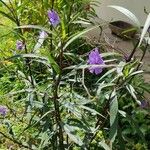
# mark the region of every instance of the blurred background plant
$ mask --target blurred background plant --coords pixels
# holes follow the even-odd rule
[[[4,1],[0,0],[1,5],[0,10],[1,17],[0,36],[1,40],[0,47],[0,63],[1,67],[0,78],[0,148],[3,149],[61,149],[59,150],[68,149],[107,149],[137,149],[135,150],[149,149],[149,133],[150,129],[149,122],[150,116],[149,107],[149,103],[144,96],[145,92],[150,93],[150,85],[143,80],[143,72],[140,67],[141,60],[132,59],[134,55],[130,55],[131,58],[125,60],[122,54],[109,52],[99,43],[91,43],[86,40],[86,33],[96,28],[102,29],[101,24],[92,22],[91,19],[97,17],[93,7],[99,5],[98,1],[86,0],[69,1],[65,0],[44,0],[34,1],[24,0]],[[143,42],[140,47],[143,51],[143,58],[149,45]],[[102,71],[96,72],[97,69]],[[87,25],[91,27],[86,28]]]

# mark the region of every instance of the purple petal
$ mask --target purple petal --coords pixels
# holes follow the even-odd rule
[[[98,48],[96,48],[90,52],[89,57],[88,64],[93,65],[103,65],[104,63],[104,62],[100,54],[99,53]],[[91,73],[95,73],[97,75],[101,73],[102,71],[102,67],[93,66],[89,68],[89,70]]]
[[[102,72],[102,68],[95,68],[95,74],[97,75],[101,73]]]
[[[146,108],[150,105],[149,104],[146,100],[142,100],[141,103],[140,107],[142,108]]]
[[[8,111],[7,107],[5,106],[0,105],[0,115],[4,116],[2,117],[6,116],[6,115]]]
[[[21,50],[25,49],[24,48],[24,46],[23,42],[18,40],[16,43],[16,49]]]
[[[45,31],[41,31],[39,37],[39,39],[44,39],[48,37],[48,35]]]
[[[52,10],[49,10],[48,13],[48,17],[51,24],[55,27],[60,23],[60,19],[56,11]]]

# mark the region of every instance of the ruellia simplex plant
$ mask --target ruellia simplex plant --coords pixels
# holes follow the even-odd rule
[[[144,91],[149,92],[149,85],[142,80],[142,70],[140,70],[140,63],[143,59],[149,45],[142,43],[141,48],[143,51],[142,59],[138,60],[133,58],[134,54],[138,47],[139,41],[129,56],[123,56],[117,53],[107,52],[99,43],[95,44],[90,44],[85,37],[86,33],[96,28],[102,29],[101,24],[94,24],[91,20],[91,18],[97,17],[93,8],[98,2],[90,0],[74,0],[70,1],[62,0],[31,1],[27,0],[11,1],[5,2],[0,0],[2,6],[0,12],[2,16],[9,20],[9,26],[3,23],[3,26],[9,30],[3,38],[12,37],[12,45],[6,54],[2,48],[1,61],[1,87],[0,124],[0,148],[25,149],[51,149],[56,150],[91,149],[95,150],[98,149],[124,149],[139,146],[143,148],[149,147],[147,137],[148,133],[146,129],[142,132],[137,121],[138,112],[144,111],[143,116],[149,117],[148,108],[148,103],[144,98]],[[91,26],[87,29],[85,25]],[[146,122],[148,125],[148,118]]]

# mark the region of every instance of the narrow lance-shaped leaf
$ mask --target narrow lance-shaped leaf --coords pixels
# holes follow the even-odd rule
[[[140,106],[141,102],[137,99],[136,94],[136,92],[132,85],[128,84],[130,85],[126,85],[126,88],[131,95],[136,101]]]
[[[94,26],[94,27],[87,29],[83,30],[82,32],[78,33],[69,40],[65,45],[63,49],[65,50],[72,42],[79,38],[86,33],[98,27],[99,26]]]
[[[104,74],[97,82],[97,83],[101,81],[103,78],[104,80],[104,76],[105,77],[112,73],[116,71],[116,68],[113,68],[111,69]]]
[[[99,143],[101,147],[102,147],[106,150],[111,150],[111,148],[106,144],[104,140]]]
[[[62,32],[62,39],[65,39],[66,37],[66,32],[64,19],[63,18],[61,22]]]
[[[140,46],[142,42],[147,31],[150,25],[150,12],[149,15],[148,15],[144,25],[144,27],[141,34],[140,41],[138,46]]]
[[[70,126],[67,124],[65,124],[64,127],[64,129],[66,133],[72,141],[79,145],[80,146],[84,145],[83,144],[82,140],[78,137],[80,136],[75,135],[74,131],[75,133],[75,131],[74,127]]]
[[[27,54],[18,54],[11,57],[7,58],[7,60],[15,59],[20,57],[27,58],[32,58],[34,62],[35,61],[36,61],[44,64],[49,67],[50,67],[50,64],[47,57],[40,56],[36,54],[32,54],[31,53]]]
[[[58,64],[56,62],[51,55],[52,54],[48,54],[48,60],[51,65],[58,75],[59,73],[60,75],[60,68]]]
[[[45,31],[41,31],[37,42],[35,46],[34,47],[34,51],[35,53],[39,53],[39,50],[42,45],[47,37],[48,37],[47,33]]]
[[[111,142],[112,143],[113,143],[116,137],[117,133],[118,119],[118,102],[117,97],[115,89],[111,95],[110,111],[110,133],[109,138]]]
[[[80,108],[84,109],[90,112],[94,115],[98,114],[99,115],[104,118],[105,118],[105,117],[95,110],[90,108],[86,106],[81,105]]]
[[[19,26],[14,28],[25,28],[38,29],[46,32],[55,36],[56,36],[56,34],[50,30],[44,27],[43,27],[36,25],[22,25],[24,26]]]
[[[132,20],[135,24],[136,25],[138,25],[136,26],[140,28],[140,23],[138,19],[132,12],[125,8],[120,6],[112,5],[107,6],[115,9],[119,11],[125,15]]]

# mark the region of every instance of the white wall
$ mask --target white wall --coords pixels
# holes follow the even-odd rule
[[[97,13],[99,17],[107,21],[111,21],[112,19],[115,20],[122,20],[126,21],[131,22],[127,17],[118,11],[112,8],[109,8],[106,6],[111,5],[115,5],[122,6],[128,9],[136,15],[142,25],[143,25],[145,21],[147,16],[144,12],[144,5],[149,12],[150,12],[150,0],[97,0],[101,3],[100,7],[97,7],[95,8]]]

